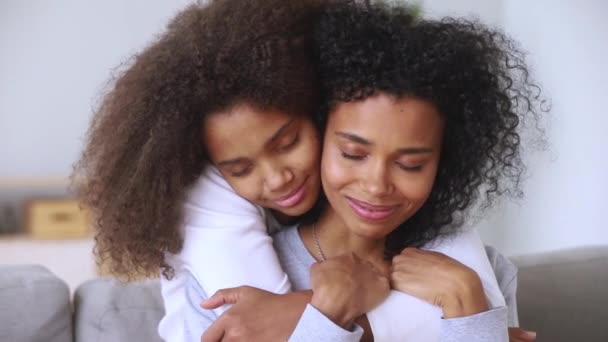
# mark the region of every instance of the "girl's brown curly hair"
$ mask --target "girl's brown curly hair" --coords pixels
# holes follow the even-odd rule
[[[77,194],[92,216],[96,242],[95,252],[98,259],[110,273],[130,279],[143,276],[157,276],[160,269],[165,277],[171,278],[174,271],[164,260],[165,252],[178,253],[183,245],[180,230],[183,200],[188,189],[200,175],[207,161],[202,136],[202,123],[205,116],[244,102],[262,109],[273,109],[300,115],[308,115],[318,107],[318,86],[314,69],[310,35],[314,18],[320,7],[321,0],[215,0],[203,5],[191,5],[176,16],[168,26],[166,32],[131,60],[112,81],[93,118],[87,136],[86,145],[72,177]]]

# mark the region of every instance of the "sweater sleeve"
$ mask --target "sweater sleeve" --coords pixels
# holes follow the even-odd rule
[[[507,326],[507,307],[493,309],[474,315],[460,318],[446,319],[442,320],[440,328],[441,342],[459,342],[463,341],[472,342],[509,342]]]
[[[311,341],[326,342],[351,342],[360,341],[363,334],[363,329],[358,325],[354,324],[347,330],[337,325],[314,307],[308,303],[294,331],[289,339],[289,342],[306,342]]]
[[[501,291],[504,296],[508,312],[508,327],[519,327],[518,312],[516,299],[517,281],[517,267],[507,258],[503,255],[495,248],[491,246],[486,246],[486,251],[495,274]]]

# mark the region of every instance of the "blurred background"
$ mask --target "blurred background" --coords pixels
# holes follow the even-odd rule
[[[92,112],[113,69],[152,40],[178,10],[192,1],[184,0],[79,1],[75,0],[0,0],[0,264],[23,263],[39,263],[48,267],[72,287],[98,274],[91,253],[93,242],[83,217],[69,197],[67,186],[72,165],[78,157]],[[561,1],[539,0],[424,0],[419,2],[425,15],[438,17],[449,15],[475,17],[514,36],[529,54],[528,61],[546,96],[550,97],[552,108],[546,133],[549,143],[545,151],[533,150],[526,154],[529,165],[529,176],[525,185],[525,198],[517,203],[504,202],[475,222],[486,243],[493,245],[509,256],[587,245],[608,245],[608,229],[603,221],[608,205],[605,195],[608,191],[608,117],[605,102],[608,95],[608,2],[600,0]]]

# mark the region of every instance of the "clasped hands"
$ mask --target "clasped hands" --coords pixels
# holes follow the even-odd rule
[[[310,270],[311,291],[303,291],[279,295],[252,287],[244,286],[219,291],[200,305],[205,309],[213,309],[226,304],[234,305],[218,318],[205,332],[201,338],[202,342],[231,341],[286,341],[294,330],[308,302],[337,325],[349,329],[355,321],[359,323],[366,313],[382,302],[388,295],[391,288],[419,298],[442,309],[444,318],[452,318],[468,316],[487,311],[488,307],[481,282],[476,272],[455,260],[441,253],[406,247],[399,255],[395,256],[389,266],[385,264],[376,265],[353,254],[348,254],[313,264]],[[511,342],[535,341],[522,330],[513,328],[509,330]]]

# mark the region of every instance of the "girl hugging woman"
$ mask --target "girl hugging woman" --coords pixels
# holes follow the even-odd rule
[[[409,6],[350,1],[217,0],[187,8],[173,20],[166,33],[134,59],[107,94],[92,123],[86,148],[75,172],[85,180],[79,185],[80,195],[95,217],[98,256],[107,261],[115,273],[130,276],[160,272],[166,313],[159,328],[160,336],[169,341],[237,339],[245,332],[253,340],[507,341],[507,325],[516,325],[514,267],[504,259],[496,274],[509,286],[499,287],[478,234],[464,226],[469,208],[480,201],[487,206],[499,195],[518,195],[523,166],[519,154],[519,122],[536,115],[537,97],[520,53],[505,36],[474,22],[452,19],[437,21],[416,18]]]

